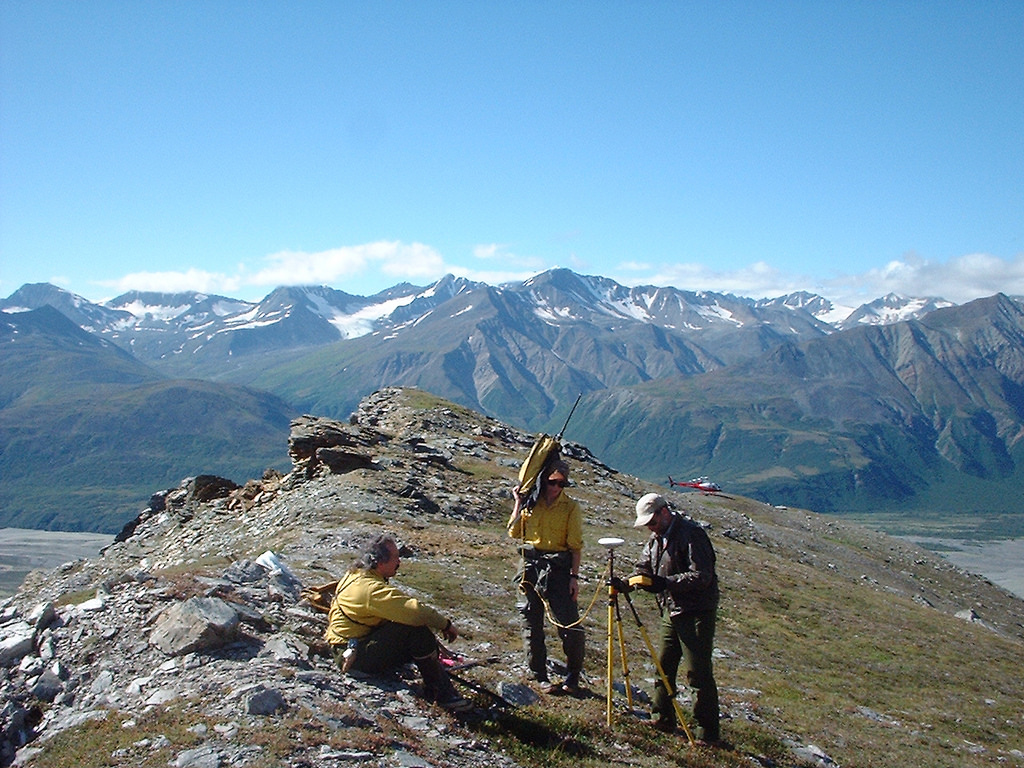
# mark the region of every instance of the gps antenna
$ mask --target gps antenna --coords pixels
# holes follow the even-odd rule
[[[562,428],[556,436],[556,439],[560,440],[562,437],[572,416],[582,397],[582,393],[580,393],[570,411]]]

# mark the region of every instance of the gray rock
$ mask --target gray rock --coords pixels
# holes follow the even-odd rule
[[[100,694],[105,692],[112,686],[114,679],[114,675],[111,670],[107,669],[101,671],[93,681],[90,687],[91,694]]]
[[[232,563],[224,573],[224,578],[229,581],[239,584],[243,584],[260,581],[266,576],[266,572],[264,568],[255,562],[248,560],[243,560]]]
[[[836,762],[820,748],[813,744],[810,744],[794,748],[793,752],[796,757],[805,762],[823,768],[839,768],[839,764]]]
[[[57,615],[53,602],[46,602],[38,605],[28,614],[28,621],[38,631],[44,630],[57,619]]]
[[[163,687],[151,693],[144,702],[146,706],[158,706],[174,700],[178,698],[179,694],[175,688]]]
[[[513,704],[522,705],[529,705],[539,701],[539,696],[529,686],[522,684],[501,682],[498,687],[498,691],[502,698]]]
[[[973,608],[968,608],[956,613],[954,617],[970,622],[976,622],[980,621],[980,617]]]
[[[260,655],[273,657],[277,661],[293,664],[298,666],[309,667],[307,660],[310,650],[308,645],[295,637],[281,634],[277,634],[269,638],[264,645]]]
[[[235,638],[239,623],[238,613],[226,602],[218,598],[191,598],[184,602],[173,605],[163,613],[156,627],[150,635],[150,643],[169,656],[179,656],[203,650],[221,647]]]
[[[48,702],[53,702],[58,695],[63,692],[63,684],[58,676],[48,669],[43,672],[36,680],[30,690],[32,696],[40,700]]]
[[[221,764],[221,759],[220,755],[214,748],[205,745],[194,749],[186,750],[178,754],[173,764],[177,768],[218,768]]]
[[[287,709],[289,705],[279,691],[260,687],[246,695],[244,699],[246,713],[256,715],[272,715]]]
[[[404,750],[397,750],[394,756],[394,764],[400,768],[434,768],[434,764],[423,758],[411,752]]]
[[[34,651],[34,630],[27,622],[18,622],[13,625],[9,625],[0,630],[4,634],[0,635],[0,666],[7,667],[17,664],[25,656]]]

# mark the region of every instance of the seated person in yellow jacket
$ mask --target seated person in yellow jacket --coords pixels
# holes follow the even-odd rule
[[[393,538],[381,535],[374,540],[347,571],[339,583],[329,611],[326,639],[340,668],[375,674],[412,662],[418,667],[424,681],[424,697],[453,712],[465,711],[472,708],[472,703],[458,695],[438,657],[438,643],[433,630],[440,631],[446,640],[453,641],[459,636],[453,623],[437,611],[389,584],[400,565],[399,550]],[[345,653],[354,649],[354,658],[346,660]]]

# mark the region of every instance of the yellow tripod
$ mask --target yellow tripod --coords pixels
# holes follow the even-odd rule
[[[621,658],[626,695],[629,711],[633,713],[632,689],[625,645],[624,633],[618,599],[619,593],[625,598],[667,694],[671,700],[676,714],[676,718],[691,745],[695,744],[695,740],[685,721],[682,708],[675,695],[676,691],[670,683],[646,630],[627,591],[621,591],[615,587],[614,568],[614,550],[625,541],[620,538],[602,538],[597,542],[608,549],[608,573],[607,577],[608,597],[607,616],[608,620],[607,639],[606,698],[606,726],[612,728],[612,708],[614,665],[614,639],[617,634]]]
[[[608,595],[607,618],[607,658],[606,681],[606,726],[612,728],[612,709],[614,669],[614,639],[616,628],[618,639],[628,706],[631,713],[633,708],[632,689],[626,651],[624,634],[617,596],[619,592],[614,585],[614,558],[615,548],[625,542],[620,538],[602,538],[597,542],[608,549],[608,560],[607,583]]]

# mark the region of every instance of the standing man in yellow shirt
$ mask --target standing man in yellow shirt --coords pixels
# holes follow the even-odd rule
[[[548,683],[546,647],[544,625],[546,602],[561,639],[568,671],[564,681],[545,687],[546,693],[578,695],[584,659],[585,635],[579,623],[578,596],[582,542],[582,512],[579,504],[562,491],[569,485],[569,467],[563,460],[557,459],[546,466],[540,476],[541,487],[538,499],[532,510],[525,509],[525,498],[516,488],[513,492],[515,503],[508,524],[509,536],[522,542],[522,564],[518,579],[523,598],[517,606],[522,614],[526,663],[537,682]]]
[[[438,657],[438,643],[433,631],[439,631],[447,641],[454,641],[459,634],[452,621],[433,608],[404,593],[389,583],[401,564],[399,550],[393,538],[382,535],[374,540],[340,580],[329,610],[326,637],[336,662],[343,670],[352,669],[371,674],[377,674],[412,661],[419,668],[424,684],[424,697],[453,712],[464,712],[473,708],[472,702],[458,695]]]

